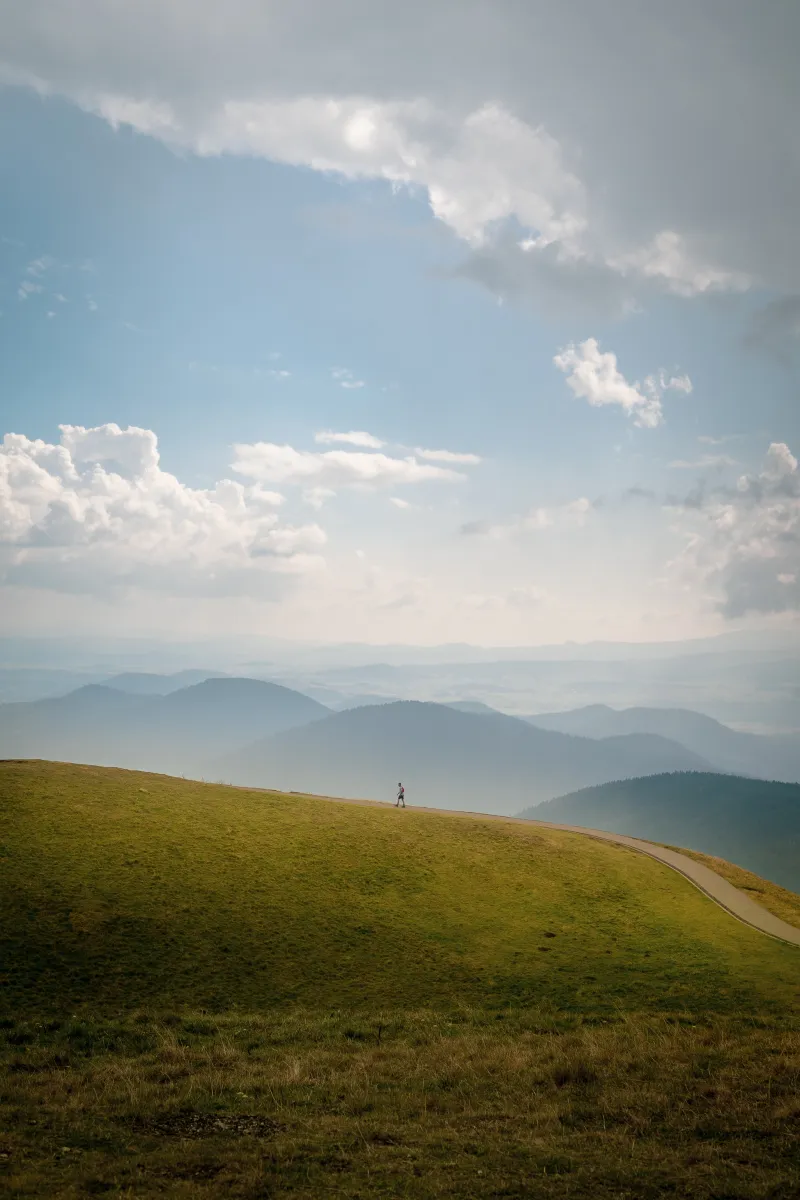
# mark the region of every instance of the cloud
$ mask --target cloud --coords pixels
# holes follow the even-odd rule
[[[333,488],[358,485],[375,487],[430,482],[461,482],[467,477],[451,469],[418,462],[414,457],[396,458],[377,452],[355,452],[340,450],[314,452],[298,450],[290,446],[263,442],[234,446],[236,457],[232,468],[236,473],[251,478],[278,484],[312,484],[316,486]]]
[[[257,156],[359,179],[379,179],[422,192],[436,217],[471,249],[465,269],[502,294],[529,287],[580,300],[588,293],[620,310],[659,289],[689,297],[756,284],[789,293],[800,291],[800,253],[795,236],[796,192],[793,115],[798,106],[795,56],[800,20],[794,6],[784,5],[765,22],[756,11],[711,0],[713,12],[681,0],[668,26],[658,0],[617,8],[598,23],[594,0],[569,0],[555,10],[550,0],[481,0],[365,6],[354,0],[308,0],[281,10],[249,0],[229,0],[224,24],[210,0],[119,0],[28,0],[5,15],[1,70],[5,81],[64,96],[102,118],[195,153]]]
[[[398,497],[390,497],[389,502],[395,507],[402,510],[407,510],[413,507],[409,501]]]
[[[355,378],[352,372],[345,368],[331,368],[331,374],[333,379],[337,381],[342,388],[349,389],[359,389],[366,386],[365,381]]]
[[[679,469],[720,469],[738,465],[737,461],[726,455],[702,455],[694,460],[676,460],[672,461],[668,464],[670,468]]]
[[[468,593],[460,599],[460,604],[469,609],[497,611],[505,609],[523,610],[538,607],[547,599],[547,593],[543,588],[533,585],[515,587],[505,594],[494,594]]]
[[[26,279],[21,282],[18,289],[18,296],[21,301],[27,300],[31,295],[43,292],[43,286]]]
[[[480,456],[470,453],[463,453],[453,452],[445,449],[437,450],[425,449],[417,448],[414,453],[419,457],[429,461],[457,464],[470,465],[478,465],[482,461]]]
[[[662,369],[655,375],[648,375],[642,384],[628,382],[617,366],[616,355],[612,352],[602,352],[596,339],[592,337],[577,345],[571,344],[553,358],[553,362],[567,377],[567,384],[577,397],[585,399],[594,407],[617,405],[640,427],[652,428],[664,422],[661,401],[664,391],[673,390],[690,393],[693,385],[687,375],[668,377]]]
[[[559,506],[533,508],[521,516],[516,516],[504,522],[494,523],[483,520],[474,521],[463,524],[460,529],[461,534],[467,536],[485,536],[495,540],[501,540],[532,532],[538,532],[556,527],[565,528],[579,528],[584,526],[589,515],[595,507],[587,497],[581,497],[575,500]]]
[[[325,504],[329,500],[335,497],[336,492],[330,488],[320,487],[314,487],[303,491],[302,496],[303,501],[316,510],[320,510]]]
[[[48,255],[44,255],[33,260],[26,266],[26,273],[33,278],[40,278],[49,270],[56,265],[55,259]]]
[[[339,433],[327,430],[319,432],[314,435],[315,442],[319,444],[327,444],[342,443],[368,449],[381,449],[385,444],[382,440],[367,432],[361,431],[352,431]]]
[[[640,273],[644,278],[663,282],[668,290],[680,296],[691,297],[712,291],[743,291],[748,289],[752,282],[745,273],[715,268],[693,259],[682,236],[674,230],[662,230],[646,245],[619,257],[610,264],[624,275],[632,271]]]
[[[8,433],[0,450],[0,577],[4,582],[96,594],[131,587],[155,589],[175,594],[268,596],[276,592],[275,574],[311,569],[320,562],[318,555],[326,536],[317,524],[295,527],[279,523],[276,511],[284,497],[257,484],[248,486],[226,478],[207,489],[192,489],[161,468],[156,435],[151,430],[109,424],[92,428],[64,425],[57,445]]]
[[[698,577],[717,594],[719,609],[728,617],[741,617],[751,613],[774,613],[800,610],[800,477],[797,460],[785,443],[771,443],[759,473],[742,475],[734,488],[722,488],[707,496],[699,495],[695,505],[684,505],[684,529],[686,548],[675,564],[691,576]]]

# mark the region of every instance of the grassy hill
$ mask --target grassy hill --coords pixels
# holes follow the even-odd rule
[[[592,1197],[683,1195],[761,1200],[797,1192],[796,1082],[800,1061],[800,953],[735,921],[673,871],[639,854],[579,836],[501,820],[332,803],[321,799],[247,791],[113,769],[30,762],[0,762],[0,957],[4,1014],[0,1018],[0,1176],[10,1195],[56,1198],[98,1194],[263,1200],[269,1197]]]
[[[794,891],[800,891],[800,785],[757,780],[702,772],[680,772],[625,780],[584,789],[525,810],[520,815],[533,819],[593,827],[682,847],[723,858]]]
[[[798,982],[798,955],[730,919],[670,870],[630,851],[558,831],[539,831],[521,824],[333,804],[323,800],[246,791],[110,769],[30,763],[0,765],[3,792],[2,953],[5,1004],[118,1009],[140,1005],[262,1008],[278,1004],[389,1005],[550,1003],[573,1010],[666,1009],[698,1004],[720,1008],[788,1002]]]

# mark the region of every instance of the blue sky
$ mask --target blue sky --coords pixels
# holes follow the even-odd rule
[[[780,213],[753,194],[750,208],[716,218],[704,210],[705,164],[680,159],[703,118],[720,137],[720,159],[781,171],[753,136],[727,154],[728,127],[698,87],[694,114],[677,104],[660,152],[685,172],[685,189],[653,196],[646,162],[632,188],[617,128],[603,156],[560,95],[523,96],[510,76],[507,97],[465,55],[435,87],[413,74],[366,93],[361,61],[343,59],[337,80],[316,63],[312,36],[286,19],[299,79],[272,83],[254,67],[234,92],[226,69],[213,79],[211,32],[201,5],[192,19],[175,3],[172,52],[153,64],[123,51],[129,7],[71,0],[72,19],[98,25],[91,47],[58,41],[59,7],[36,0],[0,46],[0,342],[3,357],[2,432],[22,437],[7,446],[2,500],[8,515],[0,558],[7,632],[59,632],[82,628],[192,634],[227,626],[321,640],[523,642],[692,636],[747,623],[792,621],[796,615],[798,391],[793,269],[800,284],[796,234],[777,254],[766,218],[780,231]],[[219,59],[232,65],[263,33],[255,7],[237,2]],[[43,466],[60,440],[60,425],[102,432],[71,437],[72,475]],[[688,18],[675,34],[691,46],[705,35]],[[773,154],[799,162],[797,135]],[[225,478],[244,490],[221,500],[213,490]],[[360,35],[343,19],[338,35],[347,49]],[[790,170],[779,194],[796,203]],[[124,441],[127,466],[119,473],[115,450]],[[793,100],[777,86],[778,113]],[[141,28],[159,20],[146,3]]]

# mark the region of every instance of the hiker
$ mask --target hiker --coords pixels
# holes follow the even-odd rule
[[[395,807],[406,807],[405,802],[405,790],[403,784],[399,781],[397,799]]]

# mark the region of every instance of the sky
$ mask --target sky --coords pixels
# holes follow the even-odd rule
[[[610,0],[426,0],[229,0],[224,8],[207,0],[0,0],[0,433],[0,633],[198,636],[236,633],[328,642],[513,645],[596,640],[656,641],[796,623],[800,599],[800,282],[799,8],[792,0]]]

